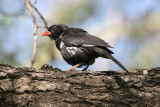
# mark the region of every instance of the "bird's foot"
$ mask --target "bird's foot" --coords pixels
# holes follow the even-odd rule
[[[85,68],[81,71],[87,71],[87,68]]]
[[[67,70],[67,71],[71,71],[72,69],[76,68],[81,65],[81,64],[81,63],[74,66]]]

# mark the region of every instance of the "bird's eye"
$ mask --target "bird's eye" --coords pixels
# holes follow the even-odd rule
[[[52,31],[56,30],[55,29],[54,26],[51,30]]]

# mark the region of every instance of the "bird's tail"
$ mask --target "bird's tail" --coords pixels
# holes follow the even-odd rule
[[[109,55],[109,58],[113,61],[121,68],[125,71],[129,73],[129,71],[116,59],[111,55]]]

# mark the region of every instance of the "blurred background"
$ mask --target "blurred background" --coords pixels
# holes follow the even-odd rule
[[[38,0],[35,5],[45,18],[49,25],[56,24],[65,24],[71,27],[76,27],[84,29],[91,34],[99,37],[103,39],[115,48],[111,50],[115,53],[114,56],[116,58],[127,68],[132,70],[138,68],[147,68],[160,66],[160,0],[75,0]],[[34,28],[32,20],[30,14],[26,8],[23,0],[0,0],[0,63],[10,64],[10,65],[18,67],[29,66],[32,57],[33,45],[33,32]],[[39,28],[38,31],[38,49],[36,59],[35,68],[40,68],[44,64],[49,64],[62,70],[68,70],[71,66],[66,63],[62,58],[59,51],[55,47],[54,41],[51,40],[47,37],[40,37],[41,33],[47,29]],[[107,70],[121,70],[115,63],[110,60],[98,58],[95,64],[88,68],[93,71],[100,70],[98,71]],[[36,15],[38,25],[44,27],[42,20]],[[31,0],[32,4],[35,0]]]

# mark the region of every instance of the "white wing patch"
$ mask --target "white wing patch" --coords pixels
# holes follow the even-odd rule
[[[76,47],[66,47],[67,51],[69,52],[71,56],[73,56],[78,52],[84,52],[82,50]]]
[[[60,49],[62,49],[64,45],[63,41],[61,41],[60,44]]]
[[[62,50],[62,48],[65,48],[70,55],[73,56],[78,52],[83,52],[80,48],[76,47],[66,47],[63,42],[62,40],[60,43],[60,50]]]
[[[84,44],[81,46],[86,47],[95,47],[95,45],[90,45]]]

